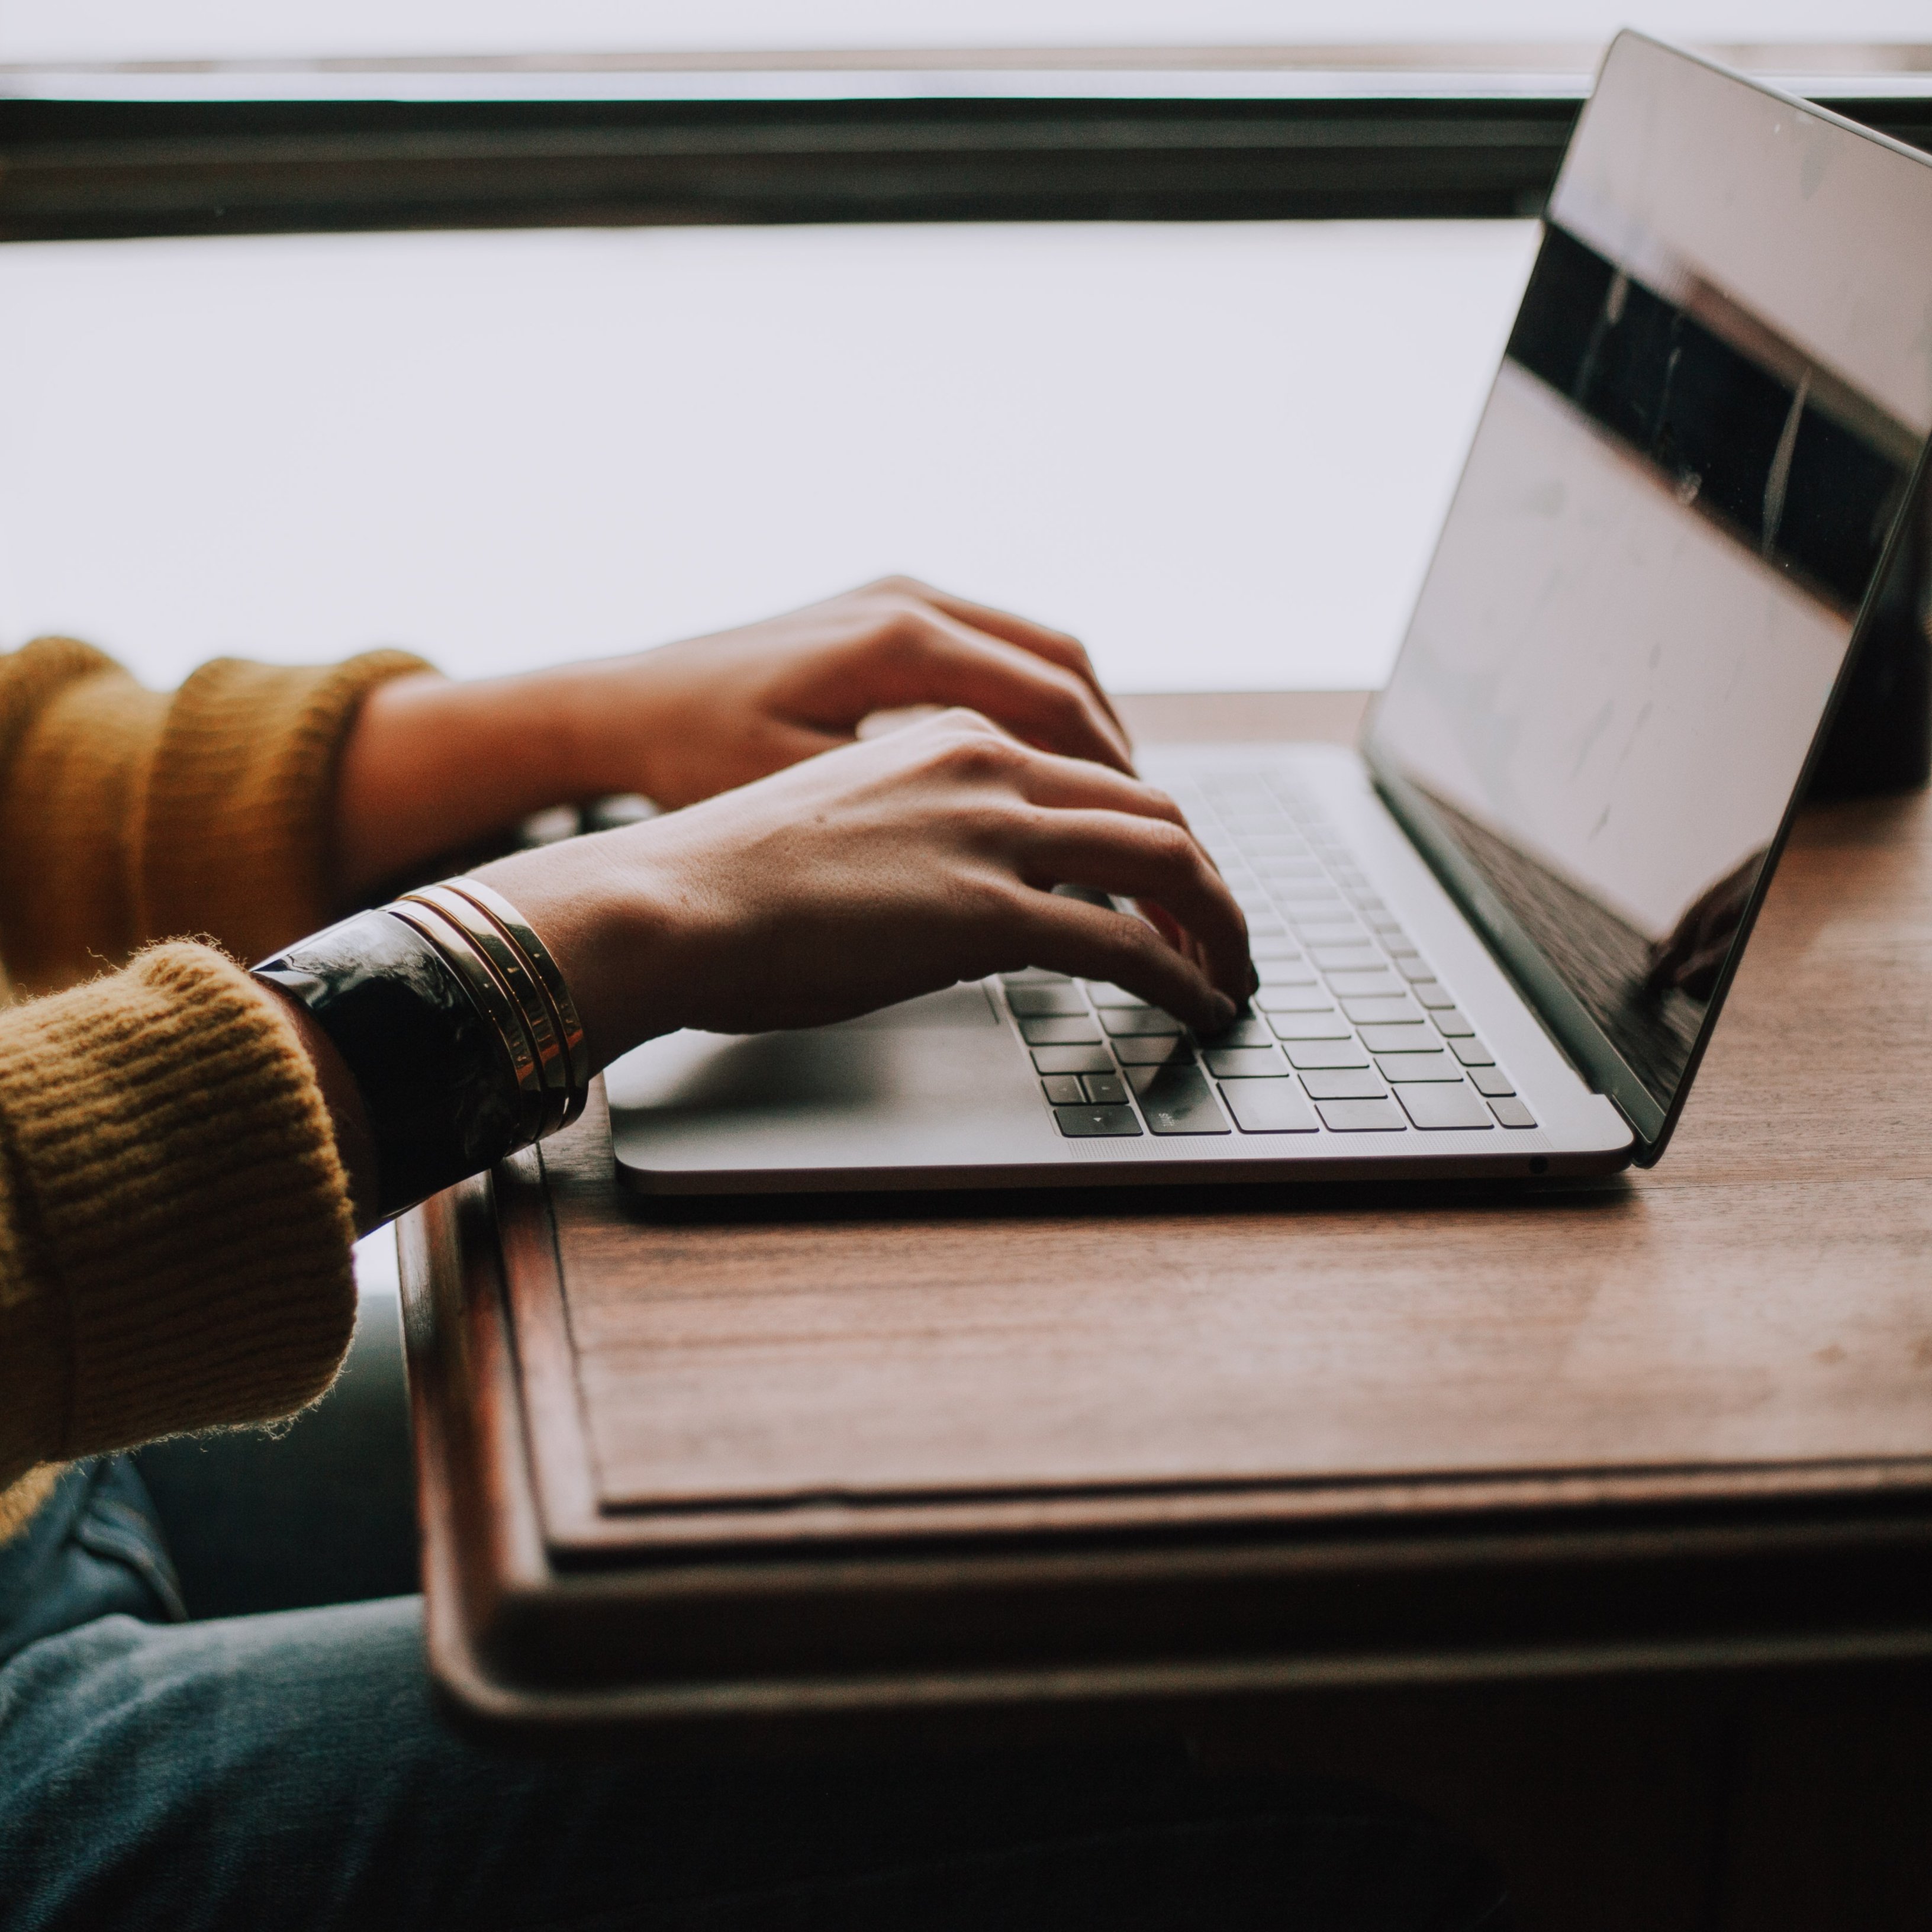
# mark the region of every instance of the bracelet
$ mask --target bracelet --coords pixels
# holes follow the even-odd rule
[[[587,1100],[590,1066],[582,1024],[560,970],[534,931],[501,896],[476,880],[460,878],[423,889],[312,935],[253,968],[254,975],[302,1002],[340,1051],[364,1098],[376,1154],[380,1216],[385,1219],[578,1118]]]

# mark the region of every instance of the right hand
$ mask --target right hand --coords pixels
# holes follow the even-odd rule
[[[1207,1033],[1224,1029],[1255,985],[1242,914],[1172,800],[1137,779],[1100,765],[1029,748],[974,712],[955,710],[887,736],[834,750],[707,801],[634,826],[516,854],[478,872],[521,910],[556,956],[580,1007],[594,1064],[600,1066],[644,1040],[686,1026],[728,1034],[826,1024],[965,980],[1030,965],[1118,983]],[[1061,883],[1090,886],[1138,902],[1150,923],[1051,891]]]

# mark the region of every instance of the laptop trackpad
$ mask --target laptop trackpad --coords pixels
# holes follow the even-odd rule
[[[833,1114],[878,1108],[952,1111],[976,1097],[1026,1090],[1022,1060],[990,1036],[1004,1030],[984,985],[969,982],[850,1021],[824,1027],[740,1036],[686,1031],[650,1042],[613,1064],[604,1076],[614,1109],[646,1109],[663,1126],[700,1119]]]

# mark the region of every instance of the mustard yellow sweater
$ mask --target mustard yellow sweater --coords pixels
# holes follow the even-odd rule
[[[149,692],[98,652],[72,640],[46,638],[0,659],[0,956],[13,1000],[0,1011],[0,1538],[26,1520],[64,1460],[184,1430],[269,1418],[296,1409],[327,1387],[346,1348],[355,1316],[348,1193],[311,1067],[281,1007],[237,966],[326,922],[334,770],[360,699],[382,679],[423,667],[403,652],[374,652],[322,671],[212,662],[171,694]]]

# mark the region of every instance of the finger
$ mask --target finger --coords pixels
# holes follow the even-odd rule
[[[1126,914],[1061,896],[1040,892],[1017,910],[1014,939],[1027,964],[1088,980],[1112,982],[1209,1036],[1224,1031],[1234,1017],[1236,1002],[1212,985],[1200,967],[1168,945],[1148,925]]]
[[[1224,884],[1186,829],[1166,820],[1097,812],[1060,812],[1046,815],[1018,860],[1024,877],[1034,884],[1078,884],[1160,906],[1202,947],[1202,964],[1212,983],[1238,1004],[1252,991],[1252,974],[1244,917]]]
[[[1085,648],[1072,635],[994,607],[986,607],[910,578],[887,579],[886,588],[920,600],[964,625],[1041,656],[1072,673],[1090,686],[1123,735],[1126,736],[1126,726],[1100,681]]]
[[[1037,751],[1016,775],[1018,789],[1030,802],[1055,808],[1089,807],[1160,818],[1192,831],[1180,807],[1169,795],[1132,774],[1124,774],[1088,762]],[[1218,874],[1219,866],[1202,847],[1203,860]]]
[[[1094,689],[1072,674],[1011,644],[982,634],[942,614],[909,605],[898,620],[890,639],[898,647],[878,652],[864,663],[867,699],[873,709],[935,703],[968,706],[992,718],[1027,742],[1049,752],[1131,771],[1130,753],[1126,738]]]

